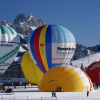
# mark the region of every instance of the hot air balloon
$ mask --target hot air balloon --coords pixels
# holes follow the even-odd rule
[[[91,79],[93,83],[98,83],[96,84],[100,85],[100,61],[97,61],[89,65],[86,71],[86,72]]]
[[[48,92],[54,91],[69,92],[80,92],[87,91],[91,91],[93,90],[93,86],[91,81],[90,79],[85,72],[84,72],[80,69],[71,65],[59,65],[61,66],[57,66],[52,68],[46,72],[41,80],[40,85],[40,91],[50,91]]]
[[[38,67],[32,60],[28,52],[29,51],[26,51],[23,56],[21,62],[21,67],[23,71],[25,77],[28,81],[29,83],[34,84],[40,85],[40,82],[44,74],[43,73]]]
[[[20,46],[20,39],[16,32],[11,28],[7,26],[1,25],[0,26],[0,75],[2,75],[7,69],[13,61],[16,56]]]
[[[28,44],[29,53],[33,61],[42,72],[42,73],[46,73],[46,71],[47,71],[55,66],[63,64],[67,64],[71,59],[75,51],[76,44],[75,39],[72,33],[67,29],[59,25],[46,25],[42,26],[34,30],[30,35],[28,39],[27,46]]]
[[[21,62],[21,66],[24,74],[26,78],[30,83],[37,84],[39,85],[43,75],[50,69],[56,65],[67,64],[68,62],[72,57],[75,51],[76,44],[75,43],[75,39],[71,32],[65,28],[61,26],[55,25],[46,25],[41,27],[40,27],[35,30],[30,34],[27,45],[28,45],[29,53],[29,55],[27,51],[24,55]],[[31,59],[30,57],[31,55]]]

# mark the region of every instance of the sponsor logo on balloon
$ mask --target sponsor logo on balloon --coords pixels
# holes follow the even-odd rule
[[[75,48],[68,48],[70,47],[66,48],[57,47],[57,53],[61,55],[63,55],[70,54],[75,52]]]
[[[71,46],[75,48],[76,46],[76,44],[73,44],[75,45]]]
[[[44,45],[44,43],[40,43],[41,54],[44,55],[44,49],[43,51]]]
[[[52,82],[56,81],[58,80],[50,80],[49,83]]]
[[[57,47],[57,49],[61,51],[62,50],[75,50],[75,48],[65,48]]]
[[[4,46],[11,47],[14,45],[12,44],[0,44],[0,46]]]
[[[41,42],[40,46],[44,46],[43,42],[42,44]]]
[[[98,63],[94,65],[89,69],[92,70],[96,68],[99,68],[100,67],[100,63]]]

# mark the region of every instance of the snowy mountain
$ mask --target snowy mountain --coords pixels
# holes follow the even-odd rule
[[[13,27],[13,25],[7,20],[1,20],[0,23],[0,25],[5,25],[6,26]]]
[[[17,15],[15,19],[14,20],[13,25],[16,31],[21,34],[25,35],[29,35],[33,30],[40,26],[45,25],[45,24],[41,19],[37,19],[36,16],[31,14],[27,17],[26,17],[24,13],[20,13],[22,14]]]
[[[0,25],[4,25],[9,26],[15,29],[18,34],[19,34],[21,43],[21,47],[17,56],[18,57],[20,57],[21,58],[25,51],[28,50],[26,44],[27,44],[27,40],[30,33],[35,29],[40,26],[45,25],[45,24],[41,19],[37,19],[35,15],[31,14],[27,16],[23,13],[19,14],[18,14],[14,20],[12,25],[8,20],[2,20],[0,21]],[[88,47],[84,46],[81,44],[77,43],[76,46],[75,55],[74,53],[73,59],[75,60],[82,56],[84,56],[92,54],[95,52],[100,50],[100,46],[92,47]]]
[[[13,28],[20,34],[24,35],[28,35],[36,28],[40,26],[45,25],[45,24],[41,19],[37,19],[35,15],[31,14],[27,17],[26,16],[24,13],[20,13],[22,14],[17,15],[13,22],[13,24],[12,24],[7,20],[2,20],[0,21],[0,25],[5,25]]]
[[[75,60],[82,56],[90,55],[91,54],[95,52],[91,51],[91,49],[87,48],[89,47],[84,46],[81,44],[77,43],[76,46],[75,55],[74,53],[73,59]]]
[[[100,45],[97,45],[93,47],[89,47],[87,48],[94,52],[99,51],[100,51]]]

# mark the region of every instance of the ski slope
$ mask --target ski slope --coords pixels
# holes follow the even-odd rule
[[[99,61],[100,59],[100,51],[98,52],[97,52],[87,56],[84,56],[80,58],[77,60],[70,61],[72,62],[72,65],[79,67],[80,67],[82,63],[84,67],[87,67],[92,63],[96,61]]]

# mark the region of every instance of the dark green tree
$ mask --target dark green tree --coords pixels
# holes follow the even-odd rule
[[[80,69],[84,71],[84,67],[82,62]]]

